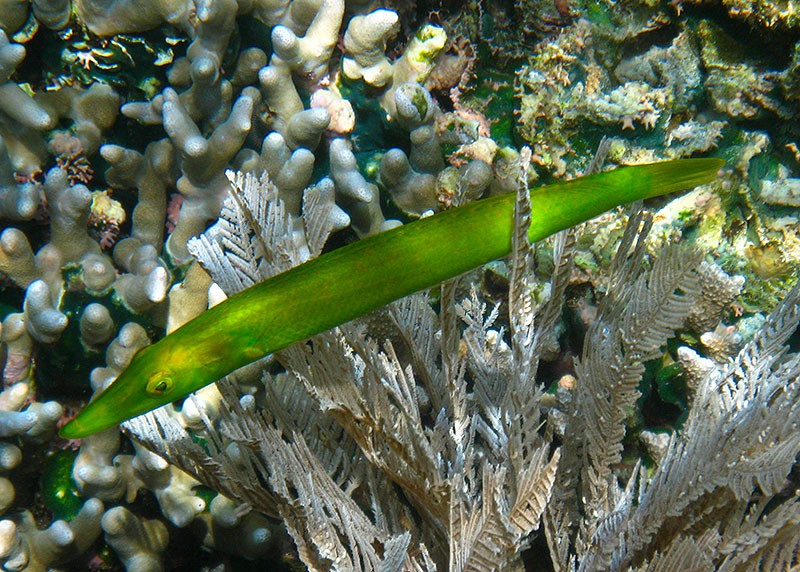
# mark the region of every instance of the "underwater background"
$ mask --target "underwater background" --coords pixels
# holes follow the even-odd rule
[[[797,282],[800,259],[800,19],[792,2],[765,0],[589,0],[376,2],[367,0],[0,0],[0,358],[4,387],[0,397],[0,558],[5,570],[306,570],[277,516],[247,511],[114,429],[81,442],[60,439],[56,431],[124,367],[135,351],[200,312],[223,295],[193,257],[188,241],[217,221],[230,187],[225,170],[269,175],[290,216],[302,220],[305,188],[327,181],[328,250],[454,205],[517,188],[521,148],[530,148],[528,183],[534,187],[591,171],[599,148],[606,168],[702,155],[726,160],[717,180],[681,196],[653,200],[652,249],[673,241],[693,246],[723,275],[706,320],[698,319],[667,342],[666,356],[683,344],[721,365],[738,353]],[[577,234],[575,260],[559,321],[557,346],[539,367],[544,386],[569,390],[576,356],[608,287],[613,258],[630,214],[620,209],[588,224]],[[642,396],[628,416],[624,466],[656,459],[664,438],[686,420],[692,395],[677,358],[650,362],[638,390]],[[497,262],[470,277],[488,300],[505,301],[510,270]],[[546,549],[534,540],[522,555],[527,569],[552,569],[537,559]],[[539,274],[553,273],[553,255],[544,244],[536,249]],[[201,406],[178,408],[189,428],[206,414]],[[786,347],[798,351],[797,331]]]

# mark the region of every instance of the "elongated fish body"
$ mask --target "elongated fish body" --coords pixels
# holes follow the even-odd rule
[[[471,203],[350,244],[255,285],[217,305],[154,344],[139,351],[119,378],[60,431],[64,438],[79,438],[102,430],[180,398],[264,356],[367,313],[397,299],[435,285],[509,253],[514,223],[514,192]],[[713,180],[723,161],[716,159],[688,159],[628,167],[535,189],[531,193],[532,217],[528,236],[532,243],[625,203],[690,188]]]

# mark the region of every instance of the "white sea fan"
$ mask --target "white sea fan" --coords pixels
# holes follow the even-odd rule
[[[125,427],[137,439],[225,495],[283,521],[309,570],[521,570],[520,554],[541,527],[555,570],[721,570],[782,569],[798,565],[800,503],[785,482],[800,447],[800,357],[787,351],[787,341],[800,321],[800,289],[793,290],[751,343],[727,366],[708,365],[695,389],[691,413],[652,475],[642,468],[619,472],[628,417],[635,406],[646,362],[662,356],[663,349],[706,293],[699,254],[671,245],[649,262],[644,244],[652,220],[638,213],[632,217],[614,264],[610,287],[586,336],[574,391],[547,397],[535,378],[542,355],[551,347],[571,269],[574,234],[566,231],[554,239],[555,267],[546,299],[533,301],[533,254],[526,240],[528,219],[527,188],[519,187],[508,301],[508,320],[463,279],[443,284],[437,313],[422,293],[278,352],[268,373],[262,364],[217,382],[225,405],[198,430],[186,428],[164,409],[127,422]],[[191,251],[228,295],[318,254],[332,229],[335,206],[320,186],[307,190],[301,219],[287,214],[269,180],[234,176],[238,197],[228,199],[218,224],[190,244]],[[264,384],[243,384],[255,371]]]

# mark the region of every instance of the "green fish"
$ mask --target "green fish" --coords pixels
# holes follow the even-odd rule
[[[236,294],[135,355],[126,371],[59,432],[62,437],[72,439],[88,436],[183,397],[264,356],[360,316],[400,298],[430,287],[509,254],[514,226],[515,193],[510,193],[470,203],[369,237],[323,255]],[[623,168],[533,189],[530,194],[532,211],[528,237],[531,243],[592,218],[618,205],[683,190],[712,181],[723,163],[721,159],[685,159]]]

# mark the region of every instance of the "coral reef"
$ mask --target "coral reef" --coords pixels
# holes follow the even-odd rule
[[[517,553],[537,526],[557,570],[578,562],[586,569],[666,567],[681,555],[717,565],[769,550],[797,519],[788,459],[797,452],[795,429],[744,419],[771,387],[775,398],[763,406],[785,421],[797,415],[776,380],[796,366],[796,353],[772,363],[766,350],[785,347],[784,332],[792,329],[800,245],[800,135],[795,121],[800,103],[798,21],[790,4],[753,0],[538,2],[371,2],[347,0],[0,0],[0,450],[0,561],[6,569],[168,569],[179,560],[189,568],[233,569],[243,560],[324,568],[462,568],[519,565]],[[727,160],[718,182],[657,205],[647,243],[626,212],[611,213],[568,235],[469,276],[462,287],[446,286],[437,301],[438,317],[420,296],[237,372],[231,379],[153,415],[73,444],[56,437],[56,428],[94,392],[111,383],[136,352],[228,295],[330,248],[489,194],[593,171],[597,147],[608,166],[713,153]],[[695,471],[680,454],[697,457],[715,439],[739,439],[750,456],[706,459],[708,467],[750,462],[757,481]],[[627,297],[639,296],[645,316],[654,302],[634,288],[661,288],[660,275],[672,276],[682,293],[664,293],[670,314],[648,325],[625,322]],[[724,506],[723,536],[703,540],[681,517]],[[630,336],[649,331],[634,364],[623,339],[604,337],[605,328]],[[780,445],[771,469],[759,464],[762,450],[743,431]],[[684,494],[669,518],[651,519],[667,497]],[[246,177],[266,173],[262,199],[253,198]],[[627,249],[650,266],[636,270],[616,253]],[[208,549],[189,554],[170,544],[177,537]],[[678,240],[694,249],[682,262],[669,244]],[[761,541],[746,553],[735,549],[747,533]],[[596,435],[587,415],[604,419],[609,433]],[[720,421],[713,435],[703,411]],[[599,354],[608,343],[622,351]]]

